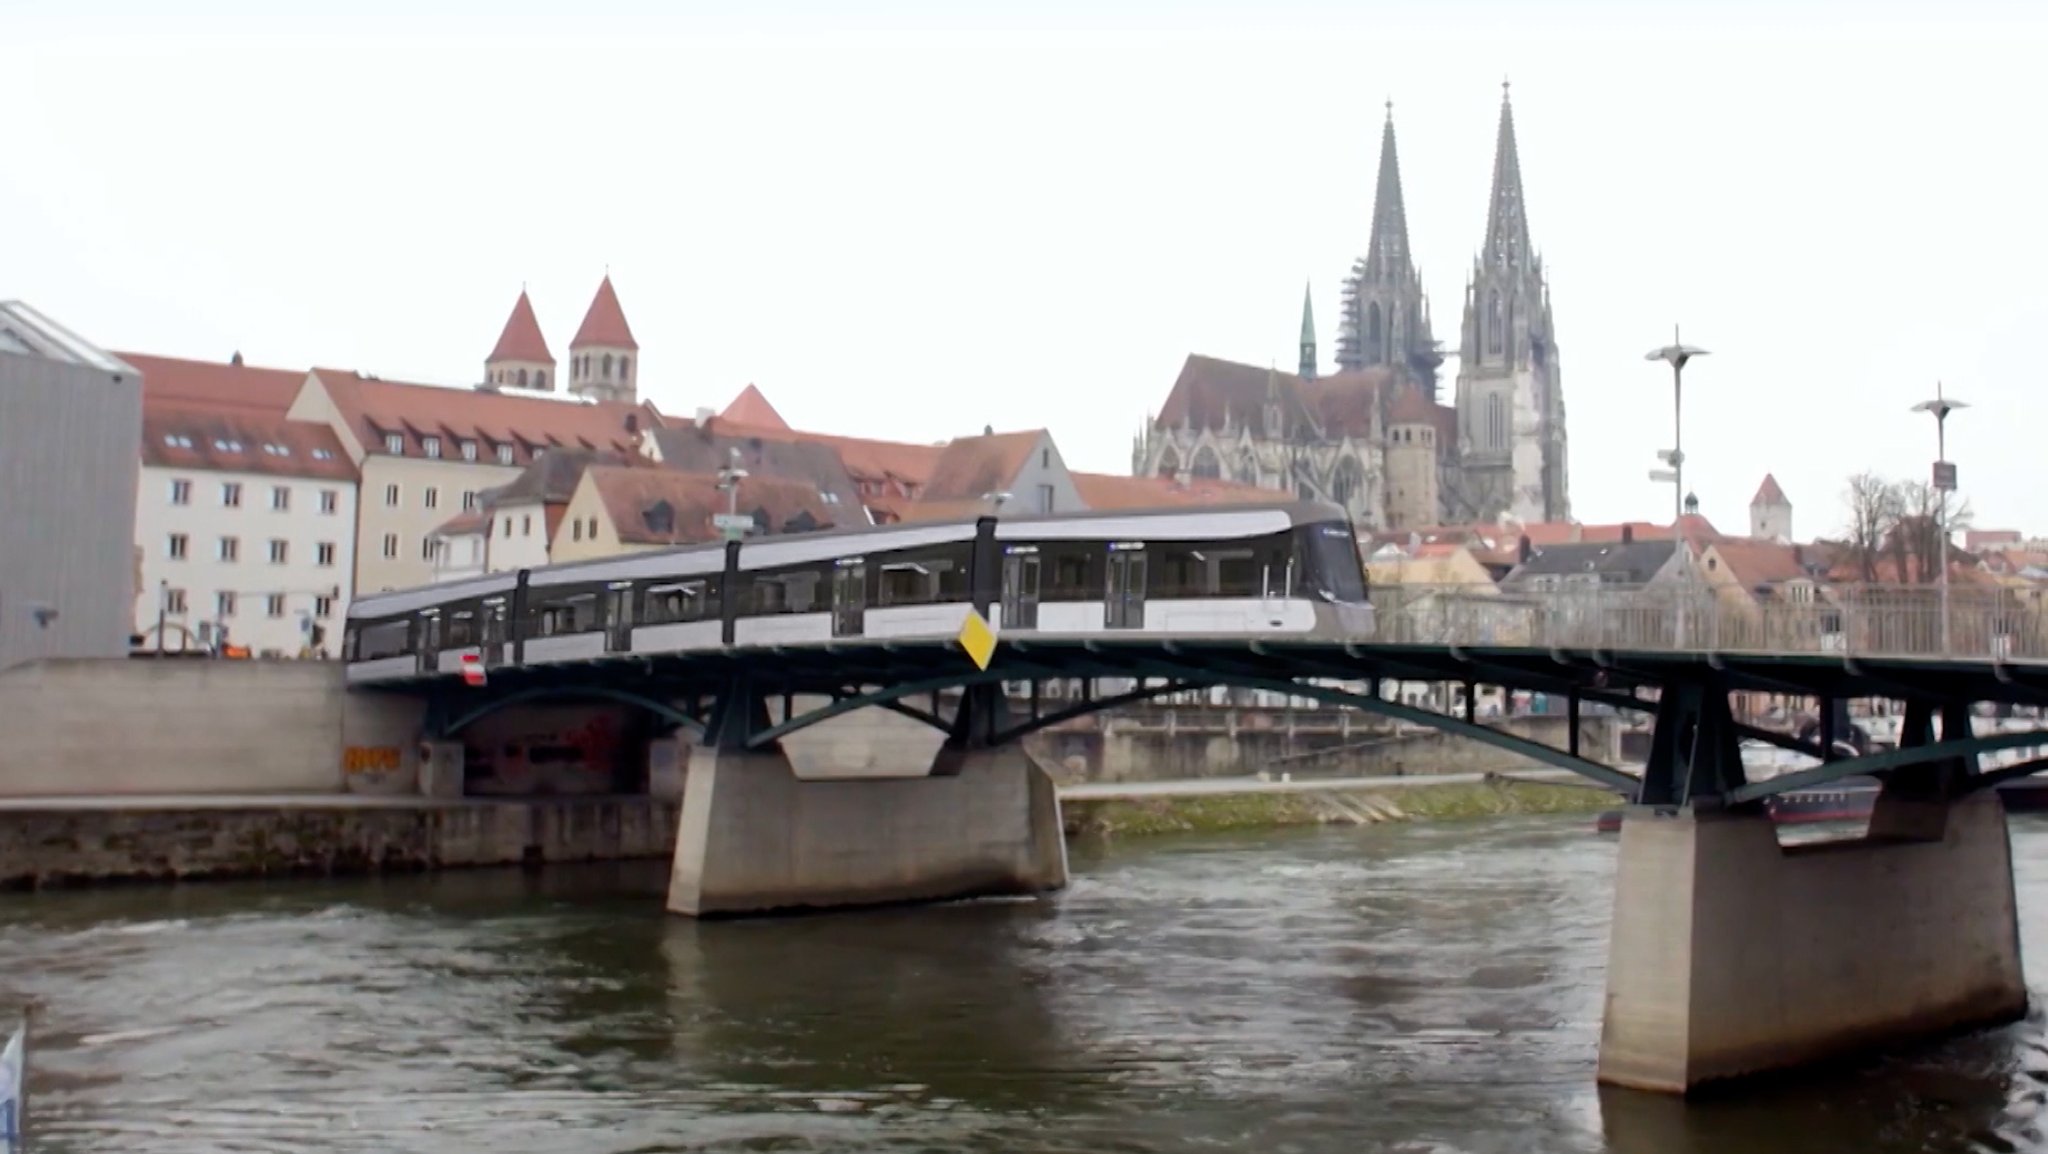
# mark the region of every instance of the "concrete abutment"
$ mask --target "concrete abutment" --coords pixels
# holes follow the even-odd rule
[[[1637,807],[1628,810],[1621,831],[1599,1078],[1605,1084],[1683,1095],[1712,1083],[1796,1067],[1876,1048],[2015,1020],[2026,1012],[2011,851],[2003,805],[1986,791],[1945,805],[1885,797],[1873,817],[1870,836],[1859,841],[1782,847],[1768,816]]]

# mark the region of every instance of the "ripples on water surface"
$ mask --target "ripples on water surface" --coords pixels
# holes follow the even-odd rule
[[[1614,847],[1576,820],[1388,827],[1146,842],[1075,854],[1076,883],[1057,899],[703,925],[661,914],[659,868],[81,892],[0,898],[0,1000],[44,998],[30,1090],[43,1151],[372,1151],[592,1152],[850,1150],[1397,1152],[2039,1150],[2048,1058],[2041,1020],[1735,1103],[1695,1106],[1593,1089]],[[2048,824],[2015,819],[2023,918],[2036,974],[2048,955]]]

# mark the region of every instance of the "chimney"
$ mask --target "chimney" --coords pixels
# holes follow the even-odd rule
[[[1517,548],[1517,564],[1529,562],[1534,552],[1530,538],[1525,534],[1519,537]]]
[[[632,435],[637,434],[639,430],[638,414],[634,412],[628,412],[624,417],[624,429],[627,434]]]
[[[1621,542],[1624,545],[1629,545],[1634,543],[1634,534],[1633,525],[1625,522],[1622,527]]]
[[[244,362],[242,354],[238,350],[233,353],[230,363],[232,366],[239,367],[243,366]]]
[[[993,429],[992,425],[985,425],[982,436],[993,436]]]

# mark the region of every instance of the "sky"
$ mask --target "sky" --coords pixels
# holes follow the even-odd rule
[[[0,0],[0,299],[22,298],[106,348],[300,368],[324,364],[449,385],[474,382],[523,284],[558,360],[608,268],[642,348],[641,391],[667,413],[720,407],[753,382],[795,427],[928,443],[982,430],[1048,427],[1073,468],[1128,473],[1133,440],[1191,352],[1291,368],[1306,282],[1331,370],[1341,277],[1367,244],[1381,123],[1392,100],[1410,230],[1439,338],[1456,347],[1465,279],[1483,231],[1503,79],[1510,79],[1530,220],[1550,278],[1570,431],[1573,514],[1584,522],[1670,518],[1672,488],[1648,478],[1673,431],[1670,371],[1643,354],[1681,332],[1711,354],[1686,369],[1686,483],[1721,528],[1742,531],[1760,478],[1773,472],[1794,503],[1797,536],[1840,532],[1849,474],[1925,477],[1936,450],[1932,418],[1909,410],[1941,384],[1972,407],[1950,417],[1949,451],[1978,524],[2048,533],[2039,399],[2048,392],[2048,255],[2038,62],[2048,45],[2048,4],[1715,2],[1157,3],[560,3]]]

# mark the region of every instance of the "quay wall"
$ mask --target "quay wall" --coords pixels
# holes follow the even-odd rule
[[[207,804],[187,802],[21,806],[0,810],[0,888],[20,888],[126,880],[162,880],[415,871],[433,869],[670,857],[680,808],[673,800],[641,796],[367,804],[349,799]]]

